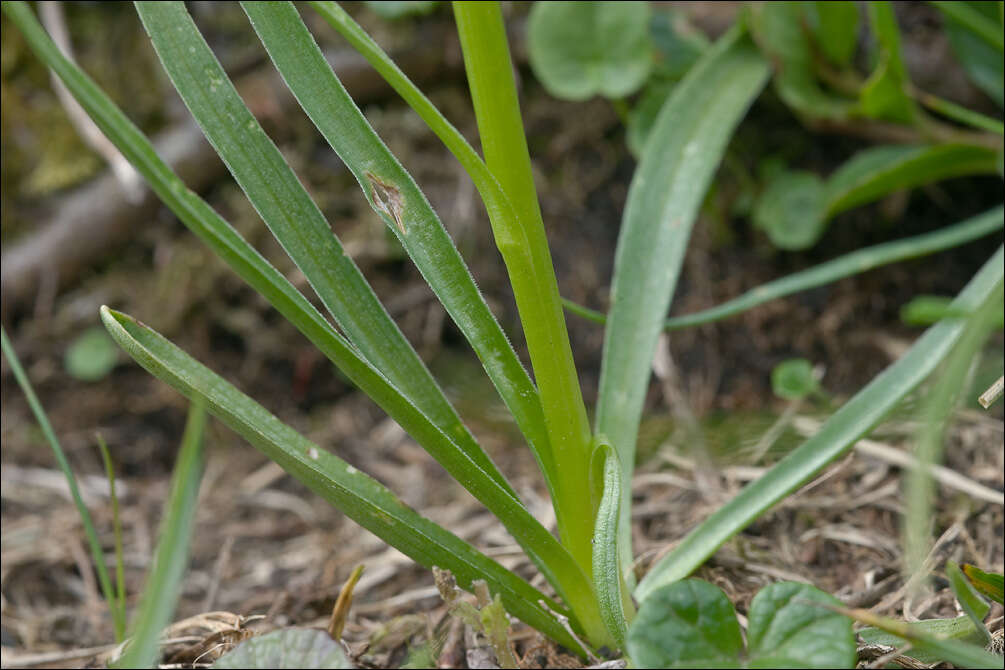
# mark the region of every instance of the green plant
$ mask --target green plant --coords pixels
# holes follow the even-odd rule
[[[636,601],[645,607],[659,591],[690,574],[729,538],[840,456],[881,421],[963,339],[964,326],[951,320],[935,324],[905,355],[833,415],[822,430],[697,527],[636,586],[630,538],[631,472],[652,357],[676,283],[692,226],[734,129],[770,78],[770,65],[741,22],[701,54],[664,102],[652,123],[628,197],[617,252],[596,419],[591,429],[579,384],[533,181],[502,17],[497,3],[456,3],[454,8],[484,156],[478,154],[343,9],[330,1],[311,5],[380,72],[456,156],[481,194],[512,285],[534,371],[534,382],[520,363],[432,208],[409,175],[382,143],[333,73],[292,3],[241,3],[255,31],[302,107],[354,175],[365,197],[409,255],[476,353],[534,453],[552,498],[560,532],[558,540],[532,516],[465,426],[335,237],[323,215],[243,102],[181,3],[138,3],[138,13],[168,74],[203,131],[270,229],[310,282],[338,330],[282,275],[166,166],[146,138],[80,69],[58,52],[24,3],[8,2],[3,9],[33,48],[177,216],[497,516],[554,588],[559,599],[548,597],[462,540],[404,505],[380,483],[308,440],[139,320],[103,306],[100,316],[112,337],[142,366],[212,413],[346,515],[427,567],[448,568],[465,590],[482,580],[510,612],[576,652],[603,647],[629,649]],[[954,310],[974,310],[1001,295],[1004,250],[999,249],[952,304]],[[1001,209],[981,217],[982,226],[1001,227]],[[848,271],[847,264],[820,272],[831,279]]]
[[[870,3],[867,11],[872,43],[872,72],[865,78],[857,71],[853,57],[859,48],[860,9],[854,2],[781,2],[753,4],[748,10],[751,35],[764,56],[776,64],[772,83],[780,98],[808,125],[829,124],[871,136],[888,137],[892,143],[861,150],[825,180],[813,172],[786,168],[784,163],[749,194],[754,200],[752,222],[780,249],[797,250],[811,247],[823,236],[830,221],[841,213],[899,191],[965,175],[1001,173],[1001,122],[920,91],[910,83],[901,57],[899,31],[889,3]],[[619,2],[538,4],[532,9],[528,39],[534,72],[553,96],[576,101],[597,94],[610,98],[626,121],[628,146],[640,156],[659,109],[708,44],[672,12],[651,12],[642,2],[628,10]],[[948,33],[961,60],[978,84],[1001,80],[1001,19],[987,2],[970,11],[968,4],[934,3],[947,15]],[[984,133],[962,130],[924,112],[925,108]],[[625,36],[611,49],[604,43],[603,34]],[[618,71],[617,86],[602,84],[608,71]],[[631,108],[624,98],[642,87],[643,92]],[[1001,107],[1001,93],[988,90]],[[617,22],[619,30],[605,30]]]
[[[902,655],[911,657],[923,663],[937,663],[945,661],[961,667],[997,668],[1001,666],[1001,658],[982,648],[989,644],[991,639],[983,620],[988,615],[990,608],[953,561],[946,561],[946,572],[953,592],[965,613],[953,619],[930,619],[907,623],[900,622],[859,610],[842,610],[847,616],[869,625],[858,632],[865,643],[902,649]],[[1000,581],[1001,575],[990,575]]]
[[[287,628],[251,638],[243,642],[215,662],[211,667],[216,668],[248,668],[305,669],[316,670],[354,667],[347,658],[340,644],[324,631],[300,628]]]
[[[820,604],[841,605],[837,599],[809,585],[792,582],[779,582],[764,588],[753,598],[748,615],[747,644],[744,651],[743,636],[733,606],[720,588],[702,580],[686,579],[657,590],[644,603],[629,633],[628,650],[634,661],[643,667],[718,667],[722,668],[757,667],[785,667],[836,668],[854,666],[856,653],[855,637],[850,619],[824,608]]]
[[[127,643],[116,667],[148,667],[154,665],[158,654],[158,638],[163,627],[169,622],[179,596],[178,586],[186,568],[189,544],[202,468],[202,449],[206,414],[204,406],[198,402],[191,407],[172,483],[171,493],[165,507],[165,515],[157,545],[157,556],[128,640],[126,634],[127,609],[121,530],[113,464],[105,441],[98,435],[98,444],[109,481],[115,540],[116,578],[113,588],[98,536],[90,512],[82,500],[76,478],[9,340],[5,330],[0,327],[0,342],[3,352],[65,476],[76,507],[81,518],[103,594],[111,612],[116,640]]]
[[[0,328],[0,344],[3,354],[10,366],[46,439],[67,482],[75,506],[81,519],[102,592],[111,612],[116,639],[121,641],[125,635],[126,623],[125,596],[121,570],[121,559],[115,586],[114,588],[103,555],[102,547],[90,513],[81,496],[75,475],[24,370],[8,337],[5,329]],[[107,449],[100,442],[103,459],[110,474],[110,481],[114,482],[110,461],[107,456]]]

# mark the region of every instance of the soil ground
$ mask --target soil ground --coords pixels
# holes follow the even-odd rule
[[[407,503],[545,589],[546,585],[501,526],[398,427],[333,369],[313,347],[216,259],[167,210],[136,224],[130,240],[50,296],[43,285],[27,309],[4,310],[4,323],[75,470],[106,548],[112,547],[112,510],[94,435],[107,440],[117,469],[130,605],[136,604],[150,561],[186,414],[186,401],[123,356],[110,375],[93,383],[71,378],[63,367],[64,353],[77,335],[98,323],[97,307],[104,303],[136,316],[215,369],[309,438],[384,482]],[[762,469],[795,445],[826,415],[900,355],[921,332],[900,322],[899,308],[917,294],[955,295],[1001,241],[998,235],[923,260],[895,265],[759,307],[733,319],[672,334],[665,343],[672,374],[653,381],[640,441],[640,462],[635,483],[634,532],[639,574]],[[191,665],[215,658],[224,631],[326,625],[338,592],[356,565],[365,565],[343,636],[356,661],[363,667],[399,667],[408,662],[465,668],[466,637],[437,594],[431,574],[347,520],[219,423],[211,423],[191,559],[164,662]],[[939,487],[932,513],[931,579],[916,592],[905,589],[901,543],[902,471],[890,462],[855,451],[724,546],[696,575],[723,587],[743,615],[758,588],[781,579],[809,582],[853,605],[908,620],[954,616],[959,612],[942,573],[946,558],[1003,571],[1003,404],[988,413],[969,400],[954,413],[944,445],[945,465],[999,495],[988,502],[951,488]],[[96,584],[77,512],[6,362],[2,374],[2,639],[4,667],[101,666],[113,652],[111,623]],[[357,187],[301,113],[269,118],[268,128],[402,328],[418,349],[489,453],[539,519],[551,518],[545,489],[533,461],[462,338],[361,197]],[[620,217],[634,165],[616,111],[604,100],[573,104],[551,99],[523,69],[521,83],[527,130],[560,287],[565,297],[604,310]],[[1003,200],[999,178],[954,180],[857,210],[836,220],[821,243],[804,254],[779,253],[744,218],[731,216],[740,188],[724,168],[695,229],[671,313],[701,310],[772,279],[867,245],[936,229],[987,209]],[[526,361],[515,308],[476,192],[462,171],[408,109],[389,95],[363,108],[372,124],[420,184],[459,245],[487,299]],[[85,188],[100,162],[75,176],[68,167],[96,159],[70,140],[61,157],[23,150],[23,165],[4,161],[4,245],[33,233],[73,190]],[[768,91],[754,107],[731,145],[731,157],[752,174],[764,155],[780,154],[802,167],[827,173],[866,143],[853,138],[808,133]],[[55,99],[4,21],[4,147],[14,146],[16,133],[37,133],[38,109],[57,118]],[[791,427],[755,461],[763,436],[787,405],[770,393],[772,366],[796,356],[820,366],[828,398],[801,406]],[[231,180],[223,177],[202,193],[287,275],[297,274]],[[595,401],[603,328],[570,315],[568,322],[588,407]],[[524,667],[579,666],[578,662],[515,621],[511,639]],[[172,92],[155,76],[142,97],[120,89],[148,132],[171,124]],[[225,12],[209,22],[214,47],[245,69],[260,67],[235,16]],[[476,133],[463,80],[448,78],[426,87],[432,99],[470,138]],[[888,447],[910,450],[925,386],[870,437]],[[970,387],[977,388],[1002,372],[1001,333],[988,342]],[[450,20],[442,11],[409,27],[373,25],[379,41]],[[104,21],[136,22],[115,10],[68,10],[71,27],[87,26],[87,11],[105,11]],[[80,44],[84,66],[109,58],[100,45]],[[13,118],[9,100],[23,101],[34,116]],[[1000,638],[1003,611],[997,606],[988,619]],[[140,71],[153,66],[148,54],[130,65]]]

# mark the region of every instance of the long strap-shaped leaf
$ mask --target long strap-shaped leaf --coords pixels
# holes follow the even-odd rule
[[[349,344],[293,286],[204,201],[188,189],[160,158],[149,141],[78,67],[63,56],[46,34],[25,3],[5,2],[2,9],[19,28],[35,52],[61,79],[106,135],[137,169],[167,206],[235,271],[292,323],[362,390],[453,473],[483,501],[499,498],[496,502],[486,503],[502,520],[551,582],[571,599],[589,597],[589,584],[582,578],[568,553],[521,505],[511,505],[512,497],[462,450],[441,427],[436,425]],[[556,572],[567,576],[567,581],[556,576]],[[509,511],[503,514],[499,504]]]
[[[635,461],[635,444],[657,338],[672,295],[695,217],[734,128],[767,80],[769,71],[766,61],[738,26],[722,37],[688,73],[661,110],[631,183],[616,254],[611,293],[611,309],[606,327],[595,433],[606,435],[617,451],[626,478],[622,481],[621,529],[624,547],[623,567],[630,566],[630,477]]]
[[[259,214],[303,273],[346,335],[371,363],[391,380],[409,400],[458,441],[459,446],[503,487],[513,490],[464,426],[419,357],[378,300],[352,259],[348,256],[322,214],[279,151],[245,105],[181,2],[138,2],[136,7],[163,65],[188,108]]]
[[[398,67],[369,35],[335,2],[324,1],[310,3],[381,75],[426,123],[457,159],[471,178],[486,207],[497,246],[505,262],[526,334],[527,323],[540,324],[547,309],[546,302],[536,292],[543,287],[536,279],[535,263],[524,227],[503,189],[486,164],[464,137]],[[550,435],[549,439],[530,442],[547,483],[563,538],[568,547],[572,538],[567,537],[577,523],[588,529],[592,519],[589,513],[577,514],[585,465],[580,465],[574,452],[564,459],[562,468],[557,467]],[[542,312],[537,316],[527,311],[535,304]],[[536,364],[535,375],[551,375],[550,369],[543,372]],[[546,406],[545,389],[542,385],[541,394],[542,407]],[[575,428],[559,426],[559,432],[572,432]],[[562,367],[557,359],[553,362],[556,369]],[[545,326],[537,324],[539,331]],[[551,432],[556,426],[549,426]]]
[[[438,566],[451,570],[464,588],[470,589],[474,579],[485,579],[493,592],[499,593],[509,611],[554,639],[575,649],[580,648],[540,601],[558,611],[559,607],[524,581],[455,536],[403,504],[396,496],[378,482],[307,439],[275,417],[260,405],[157,333],[127,315],[102,307],[101,316],[112,337],[141,365],[194,402],[204,401],[208,410],[296,478],[358,523],[426,567]]]
[[[292,4],[288,2],[243,2],[243,7],[277,68],[301,105],[319,130],[354,175],[371,205],[391,228],[439,299],[474,349],[507,406],[539,458],[549,459],[548,439],[539,397],[537,391],[484,300],[464,262],[436,214],[414,180],[379,138],[338,79]]]
[[[988,211],[953,225],[940,228],[932,232],[863,248],[781,278],[764,283],[734,298],[702,311],[669,318],[663,324],[663,330],[672,331],[718,321],[736,315],[772,300],[831,283],[842,278],[856,275],[887,264],[919,257],[969,242],[1001,229],[1005,223],[1005,208],[998,206]],[[607,315],[565,299],[565,308],[579,316],[601,324],[607,323]]]
[[[874,379],[830,418],[813,437],[781,460],[759,479],[747,486],[733,499],[714,513],[650,570],[633,594],[640,602],[657,589],[685,577],[698,567],[726,541],[779,501],[804,484],[828,464],[838,458],[878,424],[905,396],[928,376],[948,353],[964,332],[966,323],[959,320],[945,320],[929,329],[899,360]],[[953,307],[968,311],[979,307],[1002,284],[1005,273],[1005,247],[999,247],[953,303]]]
[[[518,214],[517,218],[491,221],[496,239],[506,236],[521,237],[526,241],[525,255],[507,254],[501,244],[539,390],[552,449],[558,466],[556,507],[561,509],[563,540],[581,566],[590,572],[592,524],[595,511],[577,505],[576,498],[583,482],[589,478],[591,430],[576,369],[534,181],[504,20],[499,2],[452,2],[485,163]]]
[[[206,408],[199,400],[190,405],[188,418],[172,479],[171,492],[164,508],[163,523],[159,533],[156,554],[133,626],[132,639],[115,667],[125,668],[147,668],[155,666],[160,650],[159,639],[164,628],[170,623],[181,594],[180,586],[187,567],[203,469],[203,451]]]

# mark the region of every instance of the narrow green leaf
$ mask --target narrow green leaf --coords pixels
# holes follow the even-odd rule
[[[426,567],[438,566],[451,570],[463,588],[470,590],[474,580],[485,579],[494,592],[500,593],[509,611],[529,624],[572,649],[580,648],[545,607],[538,603],[543,600],[552,611],[565,612],[562,608],[525,582],[460,539],[407,507],[383,485],[307,439],[272,415],[264,408],[151,329],[128,316],[102,307],[102,319],[112,336],[140,365],[193,401],[204,399],[209,411],[293,476],[362,526]],[[513,501],[510,514],[518,515],[523,508]]]
[[[112,512],[116,582],[116,591],[117,605],[122,621],[125,621],[126,613],[126,598],[125,573],[122,530],[119,501],[117,495],[115,469],[109,450],[102,436],[98,434],[96,436],[103,463],[105,467],[109,488],[109,496],[112,507]]]
[[[872,626],[858,631],[863,640],[871,644],[880,644],[897,647],[910,642],[911,648],[907,655],[929,663],[948,662],[960,668],[984,668],[994,670],[1002,668],[1002,658],[985,650],[982,646],[964,641],[973,630],[973,625],[968,617],[962,616],[955,619],[929,620],[908,623],[876,615],[867,610],[833,607],[832,609],[856,620]]]
[[[244,8],[275,64],[309,116],[356,177],[376,209],[386,208],[384,215],[425,278],[474,348],[500,393],[532,443],[547,439],[539,399],[530,379],[482,297],[464,263],[438,218],[415,183],[376,135],[334,74],[291,3],[244,3]],[[552,567],[542,568],[550,578],[558,578],[557,587],[565,598],[576,599],[571,590],[586,577],[561,574]],[[548,552],[537,555],[536,560],[557,565]],[[527,536],[518,531],[514,536],[523,544]],[[497,507],[497,516],[504,518]]]
[[[149,573],[133,628],[133,634],[116,666],[126,668],[142,668],[155,667],[159,656],[159,641],[163,628],[170,623],[181,594],[180,586],[188,563],[190,541],[195,522],[196,507],[203,468],[204,431],[206,422],[206,408],[201,399],[196,399],[190,406],[185,430],[172,478],[171,492],[166,502],[152,569]]]
[[[308,115],[356,177],[371,203],[390,225],[436,295],[475,350],[502,397],[531,443],[538,443],[547,439],[538,395],[530,379],[484,300],[455,246],[418,186],[378,137],[336,77],[291,3],[243,3],[244,9],[278,69]],[[391,194],[401,210],[395,212],[381,211],[385,206],[377,196]],[[405,235],[392,217],[400,218]]]
[[[849,66],[855,53],[858,41],[860,17],[858,3],[851,1],[840,0],[807,3],[806,10],[817,47],[833,64],[843,68]]]
[[[912,123],[917,116],[917,105],[908,93],[909,79],[901,56],[900,33],[891,4],[885,0],[867,3],[867,10],[872,30],[878,42],[879,52],[876,68],[864,84],[860,92],[860,108],[867,116],[904,123]]]
[[[523,297],[534,290],[534,263],[530,253],[530,246],[511,203],[493,174],[463,136],[404,74],[378,45],[343,9],[333,2],[311,2],[314,9],[362,55],[428,125],[463,166],[478,190],[486,207],[497,245],[506,264],[518,305],[526,301]],[[539,395],[533,387],[528,390],[521,380],[516,386],[525,392],[517,394],[525,406],[512,405],[511,411],[526,436],[544,476],[555,507],[560,528],[568,528],[566,505],[559,489],[562,476],[556,467]],[[537,304],[536,298],[529,303]]]
[[[592,436],[562,308],[533,175],[502,12],[498,2],[455,2],[453,6],[485,162],[513,207],[516,216],[493,221],[493,229],[510,278],[541,399],[551,449],[557,468],[555,479],[555,501],[563,542],[586,574],[591,570],[594,510],[585,509],[581,503],[581,486],[588,476]],[[597,619],[595,635],[607,635],[602,623]]]
[[[996,22],[988,16],[987,12],[976,9],[971,5],[989,4],[991,15],[1001,10],[994,7],[994,3],[951,2],[938,0],[929,3],[939,8],[946,15],[982,39],[989,45],[1001,52],[1005,49],[1005,36],[1003,36],[1001,21]]]
[[[650,23],[650,30],[656,54],[656,65],[641,94],[634,102],[625,119],[626,131],[626,142],[630,151],[636,158],[640,157],[652,127],[661,109],[676,84],[700,58],[711,44],[706,36],[687,22],[687,17],[681,12],[660,7],[659,11],[654,11]]]
[[[496,240],[510,271],[524,277],[531,274],[527,269],[529,262],[526,240],[512,239],[508,245],[501,241],[500,235],[507,235],[499,226],[500,219],[515,220],[516,214],[501,187],[484,162],[463,136],[407,77],[368,34],[336,2],[311,2],[314,9],[357,50],[416,112],[458,160],[471,178],[484,202],[492,224],[494,233],[498,232]],[[537,391],[521,378],[513,385],[524,392],[517,394],[523,404],[516,403],[510,408],[533,450],[548,484],[552,498],[557,497],[553,479],[556,471]]]
[[[624,582],[620,551],[618,545],[621,540],[618,532],[619,512],[622,496],[620,486],[624,478],[616,452],[602,436],[597,436],[592,462],[592,478],[591,487],[602,489],[601,499],[598,505],[593,543],[593,580],[600,606],[600,612],[606,626],[619,648],[625,649],[628,622],[634,617],[634,607]]]
[[[964,611],[965,615],[970,619],[976,629],[980,634],[985,648],[991,643],[991,637],[984,623],[984,619],[990,610],[990,605],[979,596],[965,576],[958,565],[954,561],[948,560],[945,569],[953,592]]]
[[[742,635],[733,605],[723,591],[710,583],[696,579],[688,579],[658,590],[642,601],[639,612],[628,633],[627,648],[629,656],[639,668],[735,668],[742,667],[740,656],[743,650]]]
[[[302,271],[348,338],[405,396],[448,434],[457,438],[457,445],[497,482],[512,493],[509,484],[470,435],[416,353],[384,309],[351,258],[346,253],[323,216],[280,153],[242,101],[181,2],[137,3],[137,10],[168,73],[198,123],[270,229]],[[371,200],[379,194],[367,187]]]
[[[966,387],[966,377],[1001,313],[1005,294],[1005,285],[1000,279],[984,299],[969,309],[955,301],[948,306],[950,310],[973,311],[967,318],[951,320],[962,328],[962,332],[919,408],[919,427],[914,442],[913,454],[918,464],[907,472],[903,495],[905,515],[903,527],[905,572],[912,575],[924,569],[922,564],[933,549],[931,522],[935,497],[935,482],[931,471],[933,465],[941,463],[947,424],[961,394]]]
[[[874,379],[833,415],[814,436],[784,458],[763,476],[743,489],[735,498],[720,508],[689,534],[671,552],[655,565],[633,593],[638,600],[643,600],[656,589],[684,578],[699,566],[727,540],[814,476],[828,464],[843,454],[871,430],[913,389],[927,377],[963,335],[965,325],[955,321],[944,321],[930,328],[903,357]],[[1005,248],[999,247],[953,303],[960,309],[974,309],[1002,286],[1005,269]]]
[[[950,619],[930,619],[907,623],[913,632],[955,642],[973,644],[983,644],[984,637],[975,627],[971,618],[965,615]],[[903,638],[874,626],[866,626],[857,632],[865,643],[895,647],[906,644]],[[942,660],[941,654],[929,649],[912,648],[904,652],[904,656],[909,656],[925,663],[936,663]]]
[[[976,589],[981,593],[987,596],[999,604],[1003,604],[1003,597],[1005,597],[1005,577],[999,573],[991,573],[985,572],[973,565],[965,563],[962,567],[963,571]]]
[[[112,615],[117,640],[121,640],[125,633],[125,610],[116,605],[117,601],[107,567],[104,561],[104,552],[93,523],[93,519],[81,496],[74,473],[40,403],[4,329],[0,326],[0,344],[4,356],[7,360],[35,418],[52,450],[58,465],[63,473],[73,500],[81,519],[101,588]],[[8,8],[12,3],[5,3],[3,7],[5,11],[12,12],[19,8]]]
[[[671,331],[713,322],[734,316],[766,302],[823,285],[891,263],[922,256],[965,243],[985,236],[994,231],[1002,228],[1005,223],[1004,209],[1000,206],[965,221],[925,234],[868,247],[845,255],[782,278],[765,283],[735,298],[703,311],[668,319],[664,324],[664,330]],[[598,323],[606,323],[606,315],[564,299],[565,307],[572,313]]]
[[[977,174],[996,174],[998,153],[988,148],[957,144],[906,146],[899,145],[871,147],[856,154],[829,177],[826,184],[828,219],[839,213],[878,199],[892,192],[952,178]]]
[[[1000,135],[1005,135],[1005,124],[998,120],[926,92],[916,92],[919,102],[928,108],[948,118],[971,127]],[[999,152],[998,172],[1002,175],[1001,162],[1001,153]]]
[[[652,44],[649,31],[650,11],[648,2],[538,2],[532,6],[528,22],[527,46],[530,62],[536,77],[551,94],[561,99],[577,101],[584,100],[599,94],[612,99],[622,98],[636,92],[648,78],[652,64]]]
[[[792,582],[781,582],[767,586],[758,592],[751,603],[748,618],[747,638],[748,642],[748,668],[854,668],[856,663],[856,641],[851,620],[833,611],[820,607],[815,603],[823,603],[840,606],[841,602],[832,596],[810,585]]]
[[[656,119],[663,106],[676,85],[676,81],[670,80],[662,77],[658,78],[654,77],[646,87],[628,114],[626,125],[626,142],[631,153],[637,158],[641,157]]]
[[[16,24],[40,58],[59,76],[103,131],[144,176],[158,195],[185,224],[304,334],[338,367],[421,444],[435,452],[443,454],[460,468],[469,476],[485,478],[483,482],[471,484],[479,491],[498,492],[498,486],[478,467],[468,468],[470,457],[457,454],[458,449],[449,436],[459,439],[458,433],[434,424],[391,383],[361,356],[280,273],[263,258],[201,199],[186,187],[158,156],[150,143],[94,83],[73,63],[65,59],[43,30],[25,3],[6,2],[2,9]],[[504,522],[524,525],[544,542],[537,552],[547,555],[556,569],[573,575],[579,574],[567,553],[521,505],[514,513],[503,518]],[[592,599],[590,584],[583,576],[572,593]],[[523,537],[525,533],[515,532],[514,537]]]
[[[916,297],[901,307],[900,312],[900,320],[908,325],[917,326],[927,326],[947,318],[966,318],[969,313],[951,307],[952,299],[944,296],[921,295]]]
[[[1001,108],[1005,104],[1005,65],[1003,61],[1001,44],[1003,40],[999,4],[992,2],[933,2],[945,16],[945,32],[956,56],[973,82],[980,88]],[[971,11],[963,10],[962,16],[960,11],[966,5]]]
[[[690,234],[698,210],[736,124],[762,88],[768,76],[768,65],[741,30],[734,29],[713,45],[676,88],[660,113],[630,187],[616,254],[611,291],[612,308],[606,329],[595,432],[606,435],[617,451],[623,472],[620,531],[623,545],[622,566],[631,565],[629,526],[630,508],[630,474],[634,469],[636,436],[650,374],[650,366],[657,339],[672,296]]]

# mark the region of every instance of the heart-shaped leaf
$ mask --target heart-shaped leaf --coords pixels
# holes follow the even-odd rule
[[[247,668],[251,669],[264,668],[313,670],[353,668],[339,644],[325,631],[300,628],[287,628],[251,638],[243,642],[215,662],[212,668]]]
[[[637,91],[648,78],[652,65],[652,48],[649,26],[650,9],[646,2],[538,2],[533,7],[529,18],[528,41],[530,61],[536,76],[552,95],[569,100],[584,100],[598,94],[611,98],[621,98]]]
[[[743,646],[740,628],[733,606],[721,589],[707,582],[695,579],[687,579],[657,590],[643,602],[628,634],[627,646],[629,655],[638,667],[651,668],[696,667],[740,667],[740,656]]]
[[[834,605],[842,604],[836,598],[810,585],[791,582],[780,582],[764,588],[753,599],[748,617],[749,668],[801,667],[806,668],[853,668],[856,663],[856,642],[851,620],[842,615],[814,604],[819,603]]]

